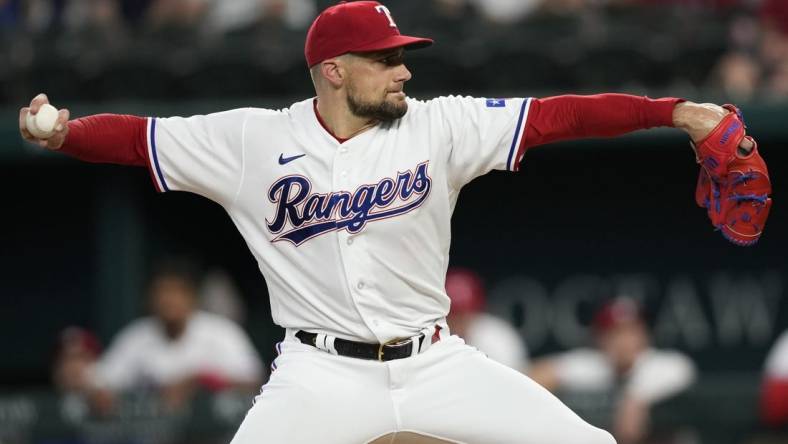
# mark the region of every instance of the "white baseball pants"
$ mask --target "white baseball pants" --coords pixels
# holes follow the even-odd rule
[[[290,330],[274,363],[276,367],[230,444],[348,444],[377,443],[558,444],[616,444],[611,434],[585,422],[549,392],[521,373],[493,361],[458,337],[446,334],[424,352],[413,357],[385,362],[372,361],[334,355],[298,341]]]

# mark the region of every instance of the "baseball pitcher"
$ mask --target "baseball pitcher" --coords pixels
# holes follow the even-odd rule
[[[657,99],[617,94],[539,98],[479,98],[452,96],[419,101],[406,96],[405,85],[412,77],[404,62],[406,51],[430,46],[432,39],[404,36],[387,8],[374,1],[357,1],[330,6],[315,19],[306,37],[305,55],[317,95],[280,110],[246,108],[198,116],[165,118],[102,114],[69,120],[68,110],[60,110],[54,134],[36,139],[26,127],[27,114],[35,115],[48,98],[41,94],[19,112],[20,132],[26,140],[86,161],[147,166],[157,191],[193,191],[222,205],[249,246],[267,283],[274,322],[286,329],[271,376],[236,433],[233,444],[286,443],[322,443],[327,444],[421,442],[533,444],[614,444],[611,434],[589,425],[531,379],[490,359],[451,334],[445,320],[450,304],[444,288],[450,242],[450,218],[463,185],[493,169],[517,171],[527,149],[560,140],[614,136],[650,127],[678,127],[692,138],[701,170],[696,196],[716,227],[731,241],[747,246],[759,239],[771,202],[766,167],[735,108],[696,104],[676,98]]]

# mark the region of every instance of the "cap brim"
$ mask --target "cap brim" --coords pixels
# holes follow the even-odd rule
[[[433,40],[428,38],[415,37],[402,35],[394,35],[362,46],[357,48],[354,48],[352,52],[369,52],[385,50],[403,47],[406,49],[418,49],[425,48],[433,44]]]

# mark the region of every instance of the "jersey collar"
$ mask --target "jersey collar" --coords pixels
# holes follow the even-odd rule
[[[340,144],[342,144],[353,138],[365,133],[379,125],[379,123],[363,130],[355,134],[348,138],[342,138],[337,136],[334,132],[329,129],[319,112],[317,106],[317,98],[312,99],[313,107],[312,105],[313,111],[316,118],[321,127]]]

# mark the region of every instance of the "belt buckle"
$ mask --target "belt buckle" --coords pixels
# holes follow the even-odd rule
[[[400,338],[396,338],[379,345],[378,354],[378,362],[384,362],[384,346],[403,346],[409,344],[407,343],[412,343],[412,338],[406,338],[404,339]]]

